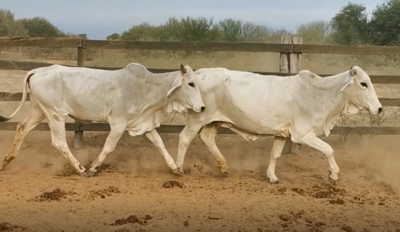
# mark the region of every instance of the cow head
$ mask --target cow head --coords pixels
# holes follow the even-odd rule
[[[358,66],[353,66],[348,72],[347,78],[345,80],[339,92],[344,92],[347,100],[348,113],[355,113],[364,108],[368,110],[373,115],[381,113],[383,108],[381,104],[375,91],[374,87],[368,74]]]
[[[196,112],[202,112],[206,109],[202,99],[197,79],[197,77],[194,72],[190,66],[181,64],[180,67],[180,72],[178,76],[173,83],[169,91],[168,92],[168,96],[173,93],[173,100],[177,102],[184,107],[190,109],[194,110]]]

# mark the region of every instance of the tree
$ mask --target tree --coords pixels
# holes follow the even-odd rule
[[[197,18],[193,18],[189,17],[178,19],[174,17],[173,18],[169,18],[167,22],[161,27],[163,36],[171,40],[182,41],[211,41],[216,40],[219,36],[219,32],[218,28],[213,26],[213,19],[207,19],[203,17]]]
[[[118,33],[114,33],[109,35],[105,38],[108,40],[116,40],[120,38],[120,35]]]
[[[377,6],[376,9],[372,12],[372,16],[370,22],[370,28],[374,33],[371,37],[371,43],[375,45],[399,45],[400,43],[400,0],[390,0],[387,2]]]
[[[145,22],[143,24],[137,25],[132,26],[129,30],[125,31],[121,34],[120,39],[125,40],[146,40],[144,41],[153,40],[160,40],[162,36],[160,34],[160,28],[149,24],[150,23]]]
[[[28,18],[26,18],[18,20],[19,21],[23,24],[24,28],[28,31],[29,36],[34,37],[54,37],[65,36],[65,34],[54,25],[45,18],[41,17],[35,17],[33,18],[26,19]]]
[[[329,22],[323,21],[312,21],[312,22],[305,24],[300,25],[297,29],[296,31],[296,35],[299,36],[303,37],[303,42],[306,44],[328,44],[333,42],[332,39],[332,35],[331,28],[329,24]]]
[[[340,44],[349,45],[358,45],[368,43],[369,39],[371,35],[370,31],[368,27],[368,20],[365,6],[360,4],[349,3],[341,9],[331,20],[331,24],[333,31],[332,35],[335,41]]]
[[[26,29],[24,28],[22,24],[14,19],[14,15],[11,11],[4,9],[0,8],[0,36],[12,37],[17,36],[26,36],[28,33]]]
[[[249,41],[254,42],[264,41],[269,34],[269,31],[267,27],[263,25],[257,24],[250,22],[245,22],[241,20],[231,19],[233,18],[228,18],[219,22],[217,27],[221,34],[224,40],[231,42],[245,41]]]

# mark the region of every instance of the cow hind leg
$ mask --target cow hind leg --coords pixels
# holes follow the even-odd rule
[[[268,168],[266,173],[267,177],[268,178],[270,183],[275,184],[279,184],[280,182],[280,180],[278,178],[275,173],[275,169],[277,161],[277,160],[281,155],[284,147],[287,140],[287,138],[279,136],[275,136],[273,142],[273,144],[270,156],[270,160]]]
[[[221,122],[214,122],[209,124],[205,125],[200,133],[200,138],[207,147],[211,154],[213,155],[217,162],[217,164],[220,169],[221,173],[228,177],[229,176],[228,169],[225,158],[224,157],[218,148],[215,139],[217,134],[221,126]]]
[[[184,163],[185,155],[190,144],[201,128],[203,124],[191,123],[189,121],[179,135],[179,142],[177,158],[177,164],[179,171],[179,173],[184,173],[183,168]]]
[[[110,127],[110,131],[109,135],[108,135],[102,150],[98,157],[94,160],[90,167],[89,171],[93,173],[93,174],[97,173],[98,169],[110,153],[114,151],[120,139],[125,131],[126,127],[126,124],[115,125],[111,124]]]
[[[154,129],[144,135],[152,142],[163,156],[167,164],[170,168],[172,172],[176,175],[183,175],[183,173],[180,173],[174,160],[166,149],[165,146],[164,141],[163,143],[162,139],[158,133],[155,129]]]
[[[50,129],[51,134],[52,144],[69,162],[81,176],[87,176],[91,175],[87,171],[74,156],[70,150],[68,146],[66,138],[65,121],[65,116],[61,116],[55,113],[51,112],[47,112],[46,115]]]
[[[28,117],[21,122],[17,124],[16,132],[12,146],[8,154],[4,158],[2,166],[0,170],[4,170],[7,165],[14,159],[19,151],[22,144],[25,138],[38,124],[45,119],[45,117],[42,111],[33,104],[36,104],[32,101],[31,105],[32,104]]]

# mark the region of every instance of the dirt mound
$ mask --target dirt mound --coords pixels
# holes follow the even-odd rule
[[[185,187],[184,184],[177,181],[166,181],[168,182],[163,182],[165,183],[161,186],[164,188],[171,188],[176,187],[183,188]]]
[[[26,229],[26,227],[19,226],[17,225],[13,225],[9,223],[5,222],[1,222],[3,223],[0,223],[0,232],[12,232],[25,231]]]
[[[65,198],[69,195],[74,195],[77,193],[70,191],[67,192],[62,190],[59,188],[57,188],[52,191],[46,192],[45,192],[33,199],[33,201],[39,202],[48,201],[60,201],[63,199],[67,199]]]
[[[131,215],[126,218],[118,219],[116,219],[114,223],[110,224],[113,226],[117,226],[131,223],[137,223],[141,225],[147,225],[148,221],[152,219],[153,219],[153,217],[149,215],[144,215],[146,216],[142,217],[141,218],[135,215]]]
[[[93,199],[97,197],[105,198],[107,196],[112,196],[112,195],[117,193],[121,193],[121,192],[118,188],[113,186],[109,186],[107,189],[103,189],[95,191],[96,190],[91,190],[89,196],[89,197]]]

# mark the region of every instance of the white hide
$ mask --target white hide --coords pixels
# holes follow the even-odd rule
[[[226,174],[228,169],[223,156],[217,147],[214,140],[217,132],[220,127],[228,128],[249,140],[255,140],[260,135],[275,135],[274,147],[271,153],[270,167],[267,174],[271,182],[280,182],[275,175],[275,164],[282,151],[284,143],[288,137],[295,143],[308,145],[323,152],[328,158],[331,179],[335,181],[338,177],[339,170],[333,157],[333,149],[323,141],[316,137],[321,136],[328,136],[338,119],[345,114],[357,113],[360,109],[365,108],[372,114],[378,113],[382,108],[369,77],[360,67],[356,66],[350,70],[336,75],[323,78],[305,69],[295,76],[282,76],[262,75],[249,72],[228,70],[224,68],[204,68],[196,71],[203,100],[207,109],[201,113],[189,112],[186,125],[180,136],[177,164],[182,171],[185,154],[190,143],[202,126],[206,125],[202,130],[200,137],[215,157],[222,172]],[[361,86],[361,82],[367,84],[368,88]]]
[[[204,110],[204,105],[200,94],[196,76],[190,67],[181,65],[181,70],[162,74],[154,74],[150,72],[142,65],[135,63],[130,63],[124,68],[112,71],[78,67],[67,67],[59,65],[53,65],[49,67],[34,69],[27,74],[24,81],[24,96],[18,109],[8,118],[3,117],[2,121],[8,120],[14,116],[24,104],[28,84],[31,94],[31,115],[18,126],[26,130],[16,135],[14,143],[19,147],[21,142],[17,138],[24,137],[35,125],[46,117],[49,122],[52,135],[52,143],[71,163],[79,173],[83,174],[87,172],[72,155],[66,143],[64,124],[67,116],[86,122],[102,122],[110,124],[111,130],[101,153],[92,164],[90,171],[94,173],[109,153],[113,151],[122,134],[126,131],[132,136],[145,134],[155,145],[163,155],[171,169],[177,170],[175,162],[166,150],[160,137],[155,130],[163,121],[166,114],[174,110],[179,111],[186,109],[191,109],[197,112]],[[17,151],[13,150],[6,156],[3,167],[15,156]]]

